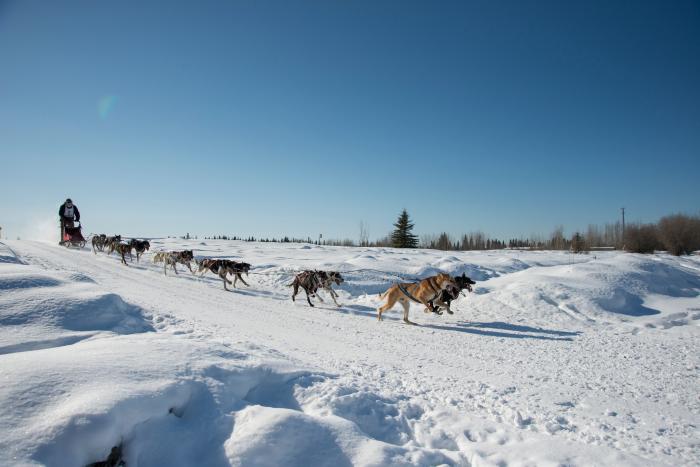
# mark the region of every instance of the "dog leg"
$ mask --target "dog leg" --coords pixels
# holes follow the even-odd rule
[[[408,319],[410,307],[410,303],[409,302],[405,300],[401,300],[401,303],[404,309],[403,320],[404,323],[413,325],[417,324]]]
[[[310,306],[313,307],[314,307],[314,306],[310,299],[308,290],[306,289],[304,289],[306,294],[307,300]]]
[[[338,307],[342,306],[337,302],[336,297],[337,295],[333,289],[329,287],[327,290],[328,290],[336,306]]]
[[[244,279],[243,279],[241,274],[239,274],[241,273],[237,274],[237,278],[245,285],[248,287],[249,287],[249,284],[246,283]]]
[[[386,304],[382,306],[377,309],[378,315],[378,321],[382,321],[382,313],[386,311],[392,307],[396,303],[391,301],[390,297],[389,300]]]
[[[454,314],[454,312],[450,309],[451,301],[446,301],[445,304],[446,310],[448,314]]]
[[[442,315],[442,313],[443,312],[439,311],[439,307],[435,307],[432,302],[432,301],[429,302],[425,301],[421,301],[422,304],[425,305],[426,309],[428,309],[434,313],[439,314],[437,315]]]
[[[224,289],[228,291],[229,290],[227,287],[227,283],[234,285],[234,289],[235,288],[235,284],[231,284],[233,283],[227,278],[227,273],[222,267],[219,272],[219,276],[223,281],[224,285]]]

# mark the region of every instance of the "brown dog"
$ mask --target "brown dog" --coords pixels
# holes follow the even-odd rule
[[[107,253],[109,256],[113,252],[117,250],[117,246],[121,243],[121,235],[114,235],[116,236],[106,237],[103,249],[107,249]]]
[[[133,260],[132,252],[133,246],[131,243],[119,243],[109,247],[119,253],[121,257],[121,261],[124,265],[128,265],[125,259],[125,255],[128,254],[132,262]]]
[[[380,299],[387,298],[387,303],[377,309],[378,313],[378,320],[382,321],[382,313],[392,308],[399,301],[404,308],[403,321],[408,324],[415,324],[408,319],[409,310],[411,301],[422,303],[425,307],[434,312],[439,313],[439,311],[432,305],[432,301],[439,297],[443,290],[457,287],[453,279],[450,275],[443,273],[439,273],[438,275],[427,278],[417,283],[404,283],[396,284],[391,287],[384,293],[379,295]]]

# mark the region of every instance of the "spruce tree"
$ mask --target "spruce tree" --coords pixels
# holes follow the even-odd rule
[[[394,225],[395,229],[391,236],[392,246],[398,248],[416,248],[418,244],[418,238],[414,235],[411,232],[414,226],[405,208],[400,215],[397,221]]]

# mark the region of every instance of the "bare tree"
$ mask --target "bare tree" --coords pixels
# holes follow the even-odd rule
[[[359,246],[364,247],[368,246],[369,244],[369,231],[367,226],[364,221],[360,221],[359,228],[360,231],[359,236]]]
[[[626,251],[634,253],[654,253],[654,251],[661,248],[661,244],[659,240],[659,235],[657,226],[653,224],[627,224],[625,228],[625,237],[624,242]]]
[[[561,250],[566,249],[566,240],[564,236],[564,230],[563,226],[559,226],[555,228],[550,237],[549,246],[552,249],[557,250]]]
[[[691,253],[696,250],[700,250],[700,217],[697,216],[693,217],[681,214],[677,214],[663,217],[659,222],[658,226],[660,239],[667,251],[672,254],[677,256]]]

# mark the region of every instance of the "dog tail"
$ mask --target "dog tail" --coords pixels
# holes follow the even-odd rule
[[[287,287],[292,287],[296,285],[296,283],[297,285],[299,280],[296,276],[293,281],[291,282],[293,283],[288,284]]]
[[[384,294],[385,295],[387,291],[383,292],[382,292],[378,294],[378,297],[380,300],[384,298]]]

